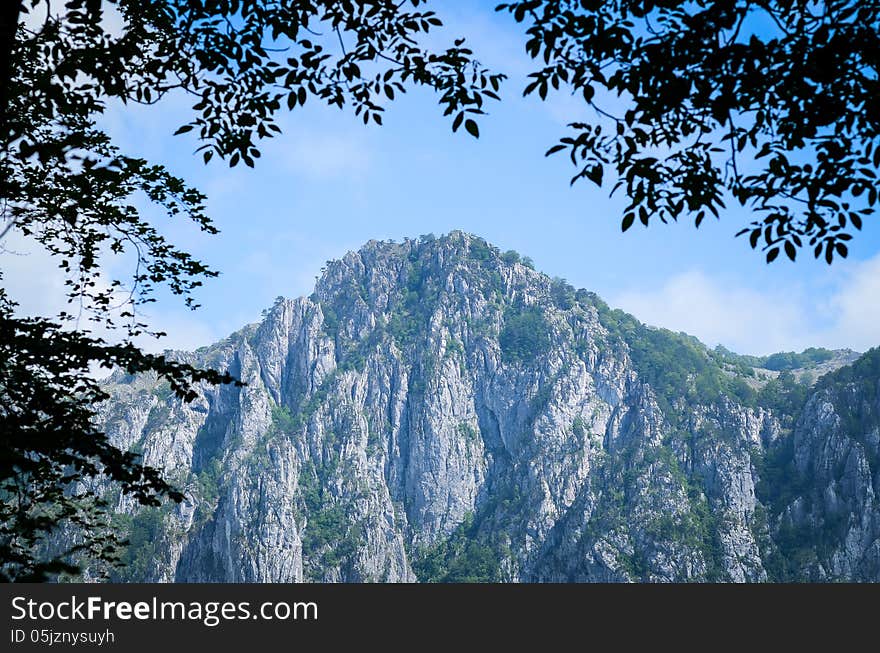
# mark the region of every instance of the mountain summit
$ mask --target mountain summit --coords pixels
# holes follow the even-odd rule
[[[141,509],[112,494],[118,526],[130,535],[127,564],[114,578],[143,581],[699,581],[880,580],[880,350],[819,378],[800,379],[819,365],[822,372],[853,361],[852,353],[811,350],[773,362],[706,348],[693,337],[644,326],[631,316],[611,309],[595,295],[539,273],[515,252],[503,253],[479,238],[457,232],[398,243],[373,241],[327,266],[311,297],[278,300],[261,321],[210,347],[178,356],[190,362],[229,371],[247,384],[243,387],[202,387],[195,402],[185,405],[153,378],[115,375],[101,421],[114,441],[160,467],[189,497],[180,505]]]

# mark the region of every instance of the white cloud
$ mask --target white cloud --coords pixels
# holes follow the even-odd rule
[[[365,174],[370,167],[371,159],[368,149],[362,139],[353,134],[319,133],[313,132],[305,133],[301,132],[288,135],[283,146],[278,148],[283,165],[290,170],[314,180],[324,180],[342,177],[359,177]]]
[[[645,323],[695,335],[709,345],[721,344],[740,353],[763,354],[786,350],[801,350],[810,346],[853,349],[863,351],[880,344],[880,259],[879,255],[867,261],[841,265],[830,293],[819,305],[810,294],[789,287],[784,290],[763,290],[723,282],[699,270],[693,270],[673,276],[656,288],[625,291],[611,298],[611,304],[629,312]]]
[[[840,291],[832,298],[831,309],[836,316],[838,331],[857,344],[855,348],[866,349],[880,344],[880,254],[872,259],[857,264],[853,273],[849,275]]]

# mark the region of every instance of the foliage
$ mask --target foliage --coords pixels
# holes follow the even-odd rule
[[[423,1],[362,0],[342,3],[319,0],[292,3],[284,0],[238,0],[234,2],[203,2],[199,0],[111,0],[124,22],[121,36],[104,30],[102,3],[72,0],[60,11],[51,6],[43,25],[35,31],[21,27],[12,51],[40,64],[28,72],[22,56],[12,74],[11,97],[59,108],[64,113],[87,115],[101,110],[104,97],[149,104],[180,88],[195,97],[194,118],[177,132],[198,131],[206,161],[215,155],[252,165],[259,152],[254,142],[281,132],[273,116],[284,106],[294,110],[312,97],[340,108],[350,103],[363,121],[381,123],[382,101],[393,99],[410,85],[426,86],[437,91],[446,115],[453,115],[453,130],[463,124],[470,134],[479,134],[473,117],[483,113],[484,97],[495,98],[502,76],[481,69],[459,38],[451,48],[435,52],[418,47],[419,37],[443,25],[432,11],[417,11]],[[25,133],[13,109],[4,123],[17,139]],[[17,3],[22,12],[46,11],[46,3],[40,0]],[[30,145],[42,152],[52,151],[38,142]]]
[[[299,425],[297,420],[291,414],[287,407],[273,405],[271,410],[272,424],[272,429],[276,432],[281,434],[290,435],[296,431]]]
[[[519,263],[521,261],[521,257],[519,253],[514,250],[506,250],[501,256],[502,260],[507,264],[512,265]]]
[[[768,550],[766,556],[768,573],[773,581],[782,582],[819,580],[810,576],[822,556],[840,545],[846,535],[847,525],[845,518],[847,511],[836,511],[826,507],[822,512],[823,523],[820,528],[807,524],[795,525],[785,511],[797,497],[805,502],[800,509],[809,511],[812,503],[824,501],[825,486],[812,475],[798,470],[795,459],[795,438],[790,434],[784,434],[765,452],[754,450],[752,460],[759,481],[756,486],[756,496],[766,508],[766,520],[773,525],[774,546]],[[841,420],[841,433],[861,443],[869,458],[868,463],[873,471],[880,463],[880,456],[871,454],[872,447],[863,439],[868,425],[880,423],[880,414],[874,401],[862,401],[864,397],[875,398],[880,374],[880,349],[874,348],[853,363],[821,378],[814,389],[816,395],[827,394]],[[794,383],[790,373],[783,372],[779,378],[788,377],[787,383]],[[798,413],[803,407],[802,401]]]
[[[835,352],[824,348],[809,348],[799,353],[795,352],[780,352],[765,356],[759,356],[736,354],[719,345],[714,348],[709,354],[721,364],[732,365],[740,375],[755,376],[754,367],[779,372],[813,367],[830,360],[835,356]]]
[[[469,242],[469,255],[471,259],[483,262],[492,260],[496,254],[496,250],[483,239],[475,238]]]
[[[799,472],[794,461],[794,438],[789,435],[780,439],[767,452],[754,451],[752,457],[758,479],[755,490],[758,498],[766,513],[762,516],[772,528],[772,545],[767,546],[764,552],[765,564],[770,580],[774,582],[791,582],[809,580],[803,576],[816,561],[817,545],[829,537],[837,537],[825,528],[817,529],[809,526],[795,527],[788,516],[780,519],[781,513],[798,497],[804,497],[808,503],[820,488],[815,487],[812,478]]]
[[[161,558],[166,549],[164,539],[166,531],[165,524],[168,512],[165,508],[149,507],[139,510],[135,515],[114,515],[113,519],[116,532],[126,534],[126,543],[121,560],[123,564],[120,570],[110,577],[115,581],[142,581],[150,576],[150,572],[156,563],[157,558]]]
[[[848,384],[854,384],[865,385],[870,392],[870,385],[880,378],[880,347],[875,347],[864,354],[853,363],[823,377],[817,385],[817,389],[826,389],[838,387]]]
[[[543,310],[538,306],[513,305],[505,311],[503,325],[499,336],[502,358],[505,362],[519,362],[530,363],[547,351],[550,345],[550,327],[545,318]]]
[[[329,336],[335,338],[339,330],[339,320],[338,315],[334,307],[326,302],[321,305],[323,317],[322,330]]]
[[[173,92],[193,96],[192,116],[177,133],[194,132],[205,163],[215,157],[252,166],[259,156],[258,141],[280,132],[275,117],[282,108],[297,109],[311,97],[337,107],[349,106],[366,122],[382,123],[383,99],[392,100],[412,85],[434,89],[454,131],[461,126],[476,138],[485,98],[495,98],[502,77],[480,68],[461,38],[444,51],[424,50],[418,40],[441,23],[432,12],[420,10],[421,1],[361,0],[357,2],[262,0],[207,2],[200,0],[67,0],[9,0],[0,11],[0,241],[13,230],[51,255],[66,275],[68,298],[77,308],[57,319],[17,320],[11,299],[0,295],[0,348],[0,416],[4,438],[0,447],[0,573],[9,580],[39,579],[71,568],[71,555],[115,560],[115,535],[97,532],[105,506],[89,489],[99,480],[118,484],[145,504],[162,497],[180,498],[153,469],[143,467],[133,454],[120,453],[92,424],[95,404],[106,396],[88,374],[91,366],[121,367],[131,373],[151,371],[171,381],[178,398],[192,400],[195,382],[232,382],[230,375],[203,371],[142,352],[132,344],[139,335],[161,336],[143,322],[138,310],[165,287],[195,309],[192,291],[218,273],[167,240],[149,212],[137,207],[152,204],[165,219],[186,218],[207,234],[217,233],[204,208],[204,196],[160,165],[124,154],[95,124],[110,102],[154,104]],[[79,547],[46,560],[37,560],[46,537],[69,525],[80,528]],[[131,265],[129,279],[104,279],[112,261]],[[108,345],[87,333],[94,328],[110,329],[119,346]]]
[[[873,348],[851,364],[821,378],[816,387],[816,391],[830,395],[840,419],[843,432],[862,444],[872,470],[880,469],[880,448],[868,442],[870,426],[880,427],[880,405],[875,399],[880,393],[880,348]]]
[[[196,477],[196,488],[197,496],[199,500],[197,509],[203,516],[207,516],[213,511],[220,496],[220,481],[223,470],[223,465],[222,460],[219,456],[215,456],[208,461],[203,467]]]
[[[313,580],[319,580],[322,571],[335,567],[355,553],[359,543],[357,525],[352,523],[349,510],[345,505],[332,498],[326,487],[326,483],[330,473],[335,470],[337,462],[335,458],[331,464],[319,469],[312,463],[306,463],[300,472],[298,484],[301,499],[307,519],[306,525],[302,535],[302,548],[307,577]]]
[[[408,268],[406,286],[396,298],[390,312],[387,329],[392,338],[402,347],[412,345],[415,341],[424,336],[424,330],[436,306],[442,289],[438,280],[431,272],[428,261],[419,259],[419,253],[414,253],[414,258]]]
[[[809,384],[798,381],[791,372],[785,371],[762,387],[758,394],[758,404],[773,409],[783,416],[797,417],[805,403],[810,391]]]
[[[460,422],[456,428],[457,433],[468,442],[479,442],[480,438],[480,434],[477,428],[467,422]]]
[[[465,353],[464,344],[453,336],[449,336],[446,341],[445,350],[445,356],[463,356]]]
[[[646,227],[651,219],[666,222],[690,214],[698,227],[707,215],[719,216],[727,193],[760,217],[739,233],[748,235],[752,249],[761,244],[769,263],[783,251],[793,261],[802,246],[828,261],[848,255],[847,242],[878,203],[877,169],[880,164],[880,112],[877,105],[880,4],[855,0],[833,0],[822,3],[738,0],[681,2],[625,1],[517,0],[497,7],[527,25],[525,51],[540,64],[523,92],[546,98],[550,90],[566,86],[596,112],[596,121],[571,123],[572,132],[546,153],[567,152],[578,170],[571,182],[586,178],[599,186],[613,174],[613,192],[622,187],[629,201],[621,223],[625,231],[638,219]],[[620,98],[626,110],[615,111]]]
[[[146,355],[130,344],[110,345],[42,318],[15,318],[13,305],[0,288],[0,432],[4,433],[0,450],[0,578],[7,581],[41,580],[58,572],[74,573],[73,557],[117,562],[120,539],[116,533],[101,528],[106,505],[95,489],[97,482],[114,482],[142,505],[158,505],[161,498],[182,499],[182,495],[163,480],[158,470],[142,465],[138,454],[117,449],[95,425],[95,407],[109,396],[89,370],[95,360],[105,367],[118,367],[130,373],[153,371],[161,373],[179,399],[194,399],[193,383],[229,381],[228,375],[194,369],[161,356]],[[63,527],[71,531],[70,546],[46,556],[51,535]]]
[[[790,370],[807,367],[825,362],[833,358],[835,352],[822,348],[809,348],[800,353],[790,352],[782,352],[770,355],[766,358],[762,367],[776,371]]]
[[[809,384],[796,379],[791,372],[785,371],[756,391],[743,379],[754,375],[751,365],[764,366],[766,358],[736,355],[722,348],[709,350],[693,336],[647,327],[625,312],[610,308],[594,295],[580,298],[596,306],[600,321],[613,336],[621,339],[628,345],[631,358],[640,376],[650,384],[670,416],[678,413],[672,403],[683,398],[690,405],[697,403],[707,405],[717,402],[722,395],[728,395],[744,405],[770,408],[791,419],[798,415],[809,393]],[[792,360],[799,362],[824,360],[827,350],[811,349],[799,354],[794,354]],[[723,363],[734,364],[734,374],[726,373]]]
[[[550,289],[552,298],[555,304],[562,310],[568,310],[572,308],[576,301],[576,292],[573,286],[563,279],[557,277],[552,280]]]
[[[496,548],[481,541],[478,535],[473,515],[469,513],[454,531],[448,537],[420,550],[413,561],[413,569],[420,582],[452,583],[501,582],[500,558]]]
[[[634,365],[640,376],[651,385],[669,414],[677,412],[672,407],[672,402],[683,398],[690,403],[713,404],[725,393],[748,405],[754,403],[754,391],[740,378],[727,376],[710,356],[705,346],[696,339],[685,334],[677,334],[667,330],[646,327],[632,316],[618,309],[611,309],[598,298],[592,297],[588,300],[597,307],[600,322],[612,335],[626,343]]]
[[[794,463],[794,438],[787,436],[782,438],[769,449],[765,451],[754,449],[752,453],[752,463],[755,469],[758,480],[756,487],[756,495],[760,502],[768,508],[771,514],[777,514],[797,496],[803,492],[805,488]]]
[[[721,517],[707,497],[705,481],[682,461],[694,457],[693,451],[682,457],[675,449],[683,445],[689,448],[693,443],[688,432],[667,434],[662,445],[645,447],[643,442],[628,442],[611,457],[601,459],[595,473],[603,490],[598,496],[599,503],[585,527],[587,537],[614,542],[616,562],[628,578],[639,581],[649,581],[652,561],[658,551],[698,551],[706,566],[705,581],[712,582],[724,580],[723,546],[720,535]],[[629,547],[619,548],[622,538],[628,540]],[[645,510],[643,500],[650,500],[651,509]],[[668,476],[671,482],[656,480]],[[665,510],[656,511],[656,506],[665,506]]]
[[[754,367],[763,367],[767,357],[738,354],[729,350],[721,345],[717,345],[709,354],[721,364],[729,364],[734,366],[743,372]]]
[[[775,410],[787,422],[793,421],[802,409],[810,390],[809,383],[796,379],[791,372],[785,371],[758,390],[753,389],[744,379],[754,375],[751,365],[765,362],[765,358],[736,355],[721,348],[709,350],[693,336],[647,327],[625,312],[610,308],[593,294],[579,298],[596,306],[601,324],[615,337],[626,343],[634,365],[641,378],[650,384],[668,417],[682,416],[680,401],[684,399],[687,407],[696,404],[711,405],[726,395],[749,407],[761,406]],[[813,349],[793,357],[796,361],[822,360],[827,350]],[[734,364],[733,374],[724,369],[724,363]]]

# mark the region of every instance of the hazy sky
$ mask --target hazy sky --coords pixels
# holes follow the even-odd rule
[[[373,239],[396,239],[460,229],[480,235],[502,249],[514,249],[533,258],[538,269],[593,291],[647,323],[692,333],[711,345],[719,343],[739,352],[759,354],[818,345],[864,350],[880,342],[880,225],[873,217],[852,243],[849,259],[830,266],[806,256],[794,264],[781,260],[768,267],[736,232],[750,221],[747,211],[732,210],[696,230],[691,222],[619,232],[622,200],[588,183],[568,187],[573,170],[563,156],[545,159],[542,154],[564,133],[566,123],[588,115],[577,102],[561,93],[546,103],[520,97],[529,63],[523,52],[521,30],[508,15],[493,14],[494,3],[435,3],[448,26],[438,35],[449,41],[464,34],[484,65],[509,74],[501,103],[491,103],[477,142],[463,132],[455,135],[429,92],[410,92],[387,109],[383,127],[366,127],[349,113],[310,102],[306,109],[283,116],[284,135],[266,143],[256,169],[230,168],[218,162],[205,167],[193,153],[197,141],[189,136],[170,136],[186,120],[188,103],[177,97],[150,108],[112,107],[104,124],[126,151],[163,163],[208,194],[210,212],[222,233],[208,237],[181,222],[167,224],[163,233],[223,273],[197,294],[203,308],[189,312],[176,297],[164,297],[145,312],[170,335],[152,348],[190,348],[219,339],[248,322],[254,322],[275,297],[309,294],[324,262]],[[25,256],[2,255],[8,286],[27,312],[45,312],[59,309],[60,280],[48,273],[45,257],[33,251]]]

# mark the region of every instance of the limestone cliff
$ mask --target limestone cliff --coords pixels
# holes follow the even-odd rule
[[[182,505],[139,510],[117,497],[118,521],[133,541],[119,579],[158,581],[661,581],[880,580],[880,526],[878,444],[880,389],[876,350],[850,368],[827,375],[813,388],[764,379],[687,336],[646,327],[595,297],[537,272],[511,252],[503,254],[480,239],[459,232],[397,243],[374,242],[329,264],[310,298],[279,299],[262,319],[207,349],[176,355],[190,362],[232,372],[247,385],[200,388],[197,401],[184,405],[153,378],[116,375],[110,381],[113,398],[100,413],[106,429],[121,447],[141,452],[147,463],[163,468],[189,498]]]

